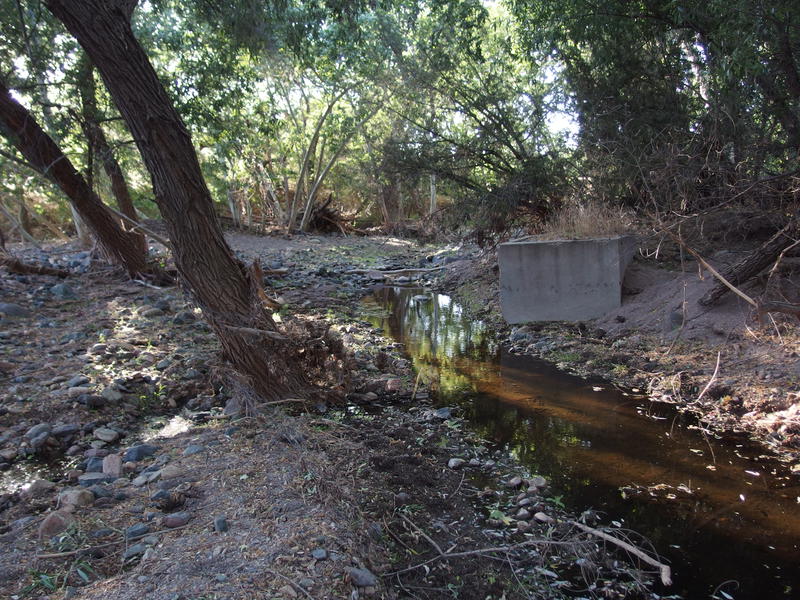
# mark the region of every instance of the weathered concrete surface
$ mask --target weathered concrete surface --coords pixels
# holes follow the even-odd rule
[[[621,305],[621,284],[626,269],[632,258],[636,243],[635,238],[627,236],[579,240],[542,240],[532,239],[501,244],[498,250],[500,277],[501,307],[505,320],[510,323],[559,320],[576,321],[599,317]]]

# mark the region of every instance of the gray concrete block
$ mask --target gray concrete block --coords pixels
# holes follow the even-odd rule
[[[547,240],[529,239],[501,244],[498,249],[501,307],[505,320],[510,323],[559,320],[576,321],[599,317],[621,305],[621,286],[625,271],[633,256],[636,246],[636,239],[630,236],[576,240]]]

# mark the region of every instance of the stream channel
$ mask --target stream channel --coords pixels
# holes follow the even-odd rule
[[[676,412],[670,405],[649,401],[645,396],[623,391],[604,381],[588,380],[565,374],[546,361],[508,353],[495,342],[484,323],[467,318],[449,297],[416,288],[380,287],[362,303],[363,318],[403,345],[421,379],[430,384],[439,406],[459,406],[470,427],[496,448],[512,454],[533,474],[543,475],[552,483],[550,493],[576,514],[590,507],[602,515],[602,524],[633,530],[647,537],[673,570],[673,586],[658,591],[664,595],[677,594],[687,599],[712,598],[723,600],[800,598],[800,484],[787,467],[742,438],[715,439],[691,427],[692,419]]]

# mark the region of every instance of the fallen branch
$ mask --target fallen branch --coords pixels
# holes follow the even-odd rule
[[[383,275],[400,275],[410,273],[421,273],[437,271],[445,268],[445,266],[437,266],[439,267],[425,268],[412,268],[393,270],[385,270],[383,271],[375,269],[352,269],[344,273],[349,275],[353,274],[360,274],[379,273]]]
[[[4,266],[9,269],[12,273],[23,274],[50,275],[65,278],[71,274],[67,271],[39,265],[33,265],[25,263],[7,253],[0,252],[0,265]]]
[[[670,231],[665,229],[663,231],[688,252],[697,259],[700,264],[706,269],[726,287],[731,291],[756,308],[758,303],[752,298],[740,290],[731,283],[713,267],[698,253],[690,247],[680,238]],[[705,304],[702,300],[698,301],[702,304]]]
[[[800,305],[785,302],[771,301],[757,302],[757,313],[759,324],[762,322],[763,315],[773,312],[778,312],[793,315],[800,320]]]
[[[720,364],[720,358],[722,353],[718,352],[715,369],[710,379],[702,391],[701,391],[696,400],[698,401],[702,399],[702,398],[714,382],[716,380]]]
[[[632,545],[604,532],[575,521],[568,521],[569,524],[574,526],[583,531],[616,545],[650,565],[659,569],[661,581],[666,587],[672,584],[670,567],[654,559],[646,554],[641,550]]]
[[[95,550],[104,548],[122,543],[126,543],[134,540],[125,538],[101,544],[69,551],[45,554],[37,554],[36,559],[50,559],[67,557],[95,551]],[[175,531],[189,527],[192,523],[188,523],[177,527],[164,529],[147,534],[149,535],[156,535],[173,531]]]

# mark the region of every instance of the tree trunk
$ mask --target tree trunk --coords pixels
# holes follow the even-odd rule
[[[737,264],[733,265],[721,274],[734,286],[739,286],[758,274],[777,259],[781,252],[796,241],[798,232],[798,222],[794,219],[760,247],[751,253]],[[704,306],[710,306],[717,303],[730,289],[720,282],[699,299],[698,303]]]
[[[0,128],[29,163],[59,186],[96,237],[103,252],[109,260],[124,266],[132,277],[146,271],[146,258],[129,234],[121,230],[117,222],[55,143],[41,128],[27,109],[14,99],[4,82],[0,79]]]
[[[240,372],[249,377],[251,384],[263,398],[279,398],[308,384],[298,365],[302,350],[279,334],[275,322],[260,302],[261,282],[236,259],[224,238],[187,129],[172,105],[144,51],[133,34],[130,23],[135,0],[47,0],[46,5],[78,40],[100,73],[120,113],[128,125],[152,179],[154,194],[171,239],[176,267],[221,342],[226,355]]]
[[[111,185],[112,193],[116,201],[119,211],[133,221],[138,223],[138,218],[123,171],[114,155],[103,130],[99,123],[96,101],[96,91],[93,68],[88,57],[82,56],[79,77],[79,84],[83,114],[83,122],[90,145],[99,157]],[[137,232],[131,232],[142,251],[146,255],[147,247],[144,235]],[[129,227],[122,223],[122,228],[127,231]]]

